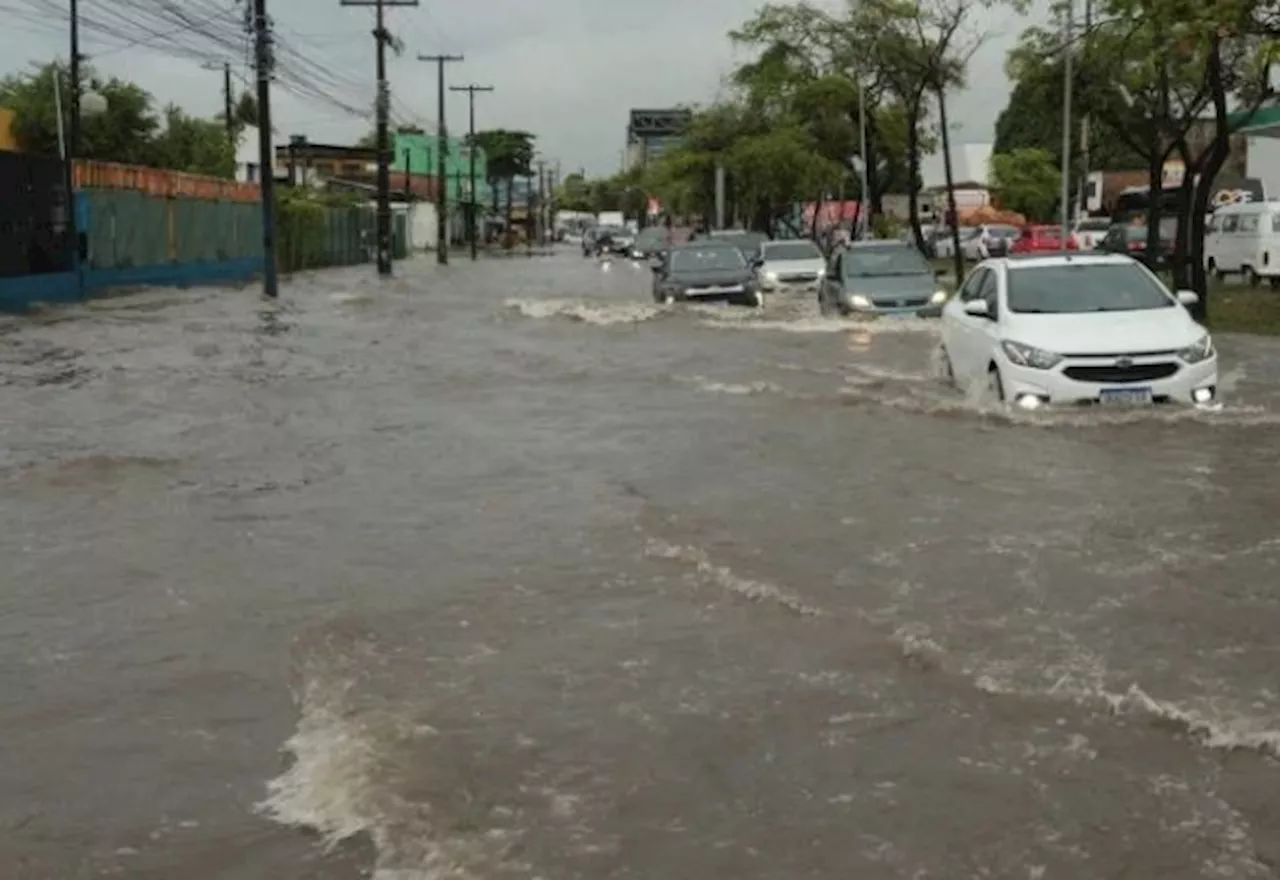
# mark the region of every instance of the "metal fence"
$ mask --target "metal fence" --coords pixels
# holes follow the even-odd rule
[[[0,277],[7,278],[69,271],[73,267],[74,242],[69,223],[66,169],[64,163],[54,159],[0,151]]]

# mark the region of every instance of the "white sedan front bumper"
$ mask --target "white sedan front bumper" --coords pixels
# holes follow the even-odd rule
[[[1217,400],[1218,362],[1216,354],[1196,364],[1189,364],[1172,354],[1158,354],[1119,359],[1115,357],[1070,357],[1048,370],[1020,366],[1001,356],[999,367],[1005,398],[1010,402],[1031,407],[1048,404],[1118,403],[1122,404],[1173,403],[1188,405],[1204,405]]]

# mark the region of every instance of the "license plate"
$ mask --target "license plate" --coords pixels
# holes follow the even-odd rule
[[[1142,387],[1140,388],[1127,388],[1103,389],[1100,393],[1100,400],[1101,404],[1124,406],[1136,406],[1149,405],[1154,401],[1151,387]]]

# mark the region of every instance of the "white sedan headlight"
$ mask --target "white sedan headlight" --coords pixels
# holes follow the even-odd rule
[[[852,306],[858,308],[871,308],[872,304],[871,300],[865,296],[856,294],[851,297],[850,301]]]
[[[1063,357],[1059,354],[1009,340],[1002,340],[1000,344],[1007,357],[1016,365],[1036,369],[1047,370],[1052,368],[1062,361]]]
[[[779,279],[778,273],[773,271],[767,271],[764,275],[765,280],[769,283],[774,284],[778,283]]]
[[[929,302],[933,305],[943,304],[948,298],[947,292],[942,290],[937,290],[931,297]]]
[[[1178,356],[1189,364],[1195,364],[1206,360],[1215,354],[1211,338],[1207,333],[1192,345],[1179,351]]]

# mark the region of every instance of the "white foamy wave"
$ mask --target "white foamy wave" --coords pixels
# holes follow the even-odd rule
[[[937,322],[926,319],[912,318],[849,319],[816,317],[800,317],[789,319],[761,317],[755,310],[705,310],[700,312],[703,325],[714,328],[816,334],[825,333],[859,332],[871,335],[894,334],[924,334],[935,335],[939,332]]]
[[[610,304],[580,300],[556,299],[507,299],[503,305],[506,310],[528,318],[541,319],[560,318],[600,326],[646,322],[670,311],[655,304],[634,303],[630,302]]]
[[[1181,706],[1174,702],[1153,698],[1135,683],[1126,692],[1118,693],[1097,687],[1077,687],[1060,683],[1046,693],[1030,693],[1000,683],[990,676],[982,675],[974,682],[981,691],[995,695],[1065,698],[1081,706],[1113,715],[1139,717],[1157,725],[1172,728],[1205,748],[1223,751],[1248,751],[1280,759],[1280,729],[1258,720],[1240,717],[1230,719],[1212,718],[1201,712]]]
[[[1198,424],[1217,427],[1255,427],[1280,425],[1280,414],[1260,407],[1243,405],[1226,405],[1212,409],[1167,405],[1126,409],[1094,407],[1080,408],[1052,408],[1030,411],[999,403],[980,393],[965,395],[952,389],[918,387],[927,384],[919,377],[893,381],[906,387],[893,394],[882,393],[871,378],[854,377],[841,391],[841,396],[848,402],[876,404],[911,413],[938,415],[976,416],[1012,425],[1047,428],[1091,428],[1140,424]]]
[[[703,550],[693,547],[676,545],[657,539],[650,539],[647,543],[645,553],[651,557],[678,561],[694,568],[698,575],[721,588],[756,602],[770,602],[802,616],[818,616],[823,612],[794,594],[773,584],[749,579],[737,575],[728,567],[715,564]]]
[[[745,396],[764,394],[786,394],[782,387],[774,383],[763,381],[744,383],[726,383],[712,380],[702,376],[693,376],[686,379],[681,378],[676,381],[686,382],[692,384],[700,390],[711,393]]]
[[[409,801],[396,791],[390,779],[397,758],[406,747],[434,736],[436,731],[389,712],[361,709],[350,699],[359,678],[336,663],[322,672],[313,669],[300,689],[299,704],[301,716],[297,729],[284,746],[293,755],[293,766],[268,784],[268,798],[257,807],[262,814],[284,825],[318,832],[327,848],[359,836],[368,837],[376,851],[374,880],[475,880],[495,858],[470,841],[451,840],[440,832],[428,805]]]

